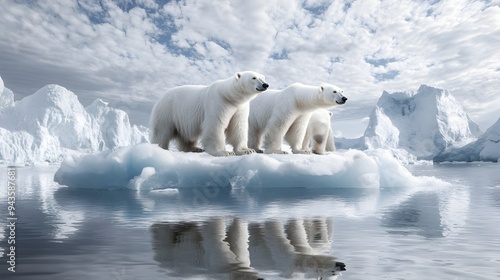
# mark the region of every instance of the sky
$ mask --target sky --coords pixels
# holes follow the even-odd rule
[[[452,93],[483,131],[500,118],[500,0],[356,0],[307,0],[303,1],[281,0],[187,0],[183,1],[127,0],[82,0],[26,1],[0,0],[0,74],[6,86],[14,91],[16,101],[48,84],[59,84],[74,92],[85,107],[97,98],[129,113],[131,122],[147,126],[151,109],[162,93],[174,86],[189,84],[208,84],[219,79],[224,79],[239,71],[252,70],[264,74],[272,89],[279,89],[296,82],[311,85],[329,83],[342,87],[349,102],[333,109],[333,124],[335,135],[351,138],[361,136],[366,128],[369,115],[383,91],[416,91],[421,83],[446,89]]]

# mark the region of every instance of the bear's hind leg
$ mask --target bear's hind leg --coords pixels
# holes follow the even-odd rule
[[[196,146],[197,141],[187,141],[183,139],[179,138],[177,142],[178,148],[181,151],[186,152],[190,152],[199,153],[205,151],[201,148]]]
[[[192,137],[188,139],[185,137],[178,136],[177,140],[177,144],[179,151],[188,152],[193,152],[198,153],[203,152],[205,151],[201,148],[196,146],[198,142],[198,137]]]
[[[267,154],[288,154],[287,152],[282,150],[282,145],[283,137],[293,121],[288,116],[280,117],[275,116],[270,119],[269,123],[265,129],[264,140],[264,152]]]
[[[260,144],[261,146],[263,136],[261,132],[262,131],[254,130],[253,129],[253,134],[250,130],[249,133],[248,147],[255,150],[258,153],[262,153],[265,152],[261,149],[260,148]]]
[[[162,148],[166,150],[168,150],[170,141],[175,138],[176,134],[174,129],[168,126],[166,127],[161,127],[155,126],[153,129],[153,133],[151,136],[150,142],[153,144],[157,144]]]
[[[313,136],[313,145],[312,152],[316,154],[320,154],[320,155],[325,153],[326,140],[322,134],[317,134]]]
[[[285,135],[285,140],[291,145],[292,153],[297,154],[309,154],[312,152],[307,149],[302,149],[304,139],[306,134],[307,126],[309,122],[310,114],[306,114],[308,115],[298,117],[293,123],[288,130]]]

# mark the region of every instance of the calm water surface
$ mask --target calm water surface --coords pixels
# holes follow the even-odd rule
[[[7,262],[8,244],[6,187],[2,187],[0,193],[0,222],[3,230],[0,234],[0,247],[5,251],[0,260],[0,279],[307,279],[385,279],[500,279],[500,164],[476,164],[407,166],[413,174],[437,177],[452,183],[449,187],[433,187],[417,189],[306,189],[302,188],[208,189],[196,188],[139,192],[128,190],[77,190],[60,186],[52,180],[57,167],[27,167],[18,169],[16,204],[16,273],[9,272]],[[6,167],[1,167],[0,182],[6,186],[7,178]]]

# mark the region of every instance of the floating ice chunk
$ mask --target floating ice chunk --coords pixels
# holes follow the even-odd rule
[[[73,157],[63,161],[53,180],[61,184],[76,188],[119,188],[148,189],[194,187],[225,187],[229,188],[266,187],[354,188],[405,187],[446,183],[431,177],[415,177],[387,151],[381,150],[360,151],[356,150],[343,150],[325,155],[275,155],[253,154],[244,156],[224,157],[214,157],[204,153],[186,153],[164,150],[153,144],[140,144],[120,149]]]

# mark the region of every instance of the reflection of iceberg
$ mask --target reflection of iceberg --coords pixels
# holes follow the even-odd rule
[[[330,251],[332,239],[331,219],[291,220],[284,225],[276,220],[269,220],[262,223],[254,222],[249,224],[238,218],[233,219],[227,228],[223,218],[217,218],[202,222],[159,223],[151,226],[155,259],[162,266],[168,269],[172,276],[179,275],[186,277],[210,273],[214,279],[263,279],[262,276],[279,274],[282,278],[316,279],[321,276],[325,279],[335,279],[340,271],[345,270],[345,265],[326,253]]]
[[[61,207],[59,203],[54,199],[55,192],[60,186],[54,182],[52,177],[56,167],[51,166],[49,167],[41,167],[35,168],[31,167],[23,168],[18,168],[16,196],[23,199],[33,204],[30,208],[32,212],[25,213],[25,207],[18,208],[17,215],[29,215],[37,224],[29,223],[34,231],[46,234],[49,233],[51,238],[58,240],[67,238],[78,230],[78,227],[84,219],[84,209],[70,210],[65,207]]]
[[[389,233],[409,234],[413,233],[428,237],[444,237],[459,231],[461,227],[465,225],[468,214],[470,202],[470,197],[469,190],[465,187],[455,187],[433,192],[420,192],[416,193],[398,205],[390,209],[384,214],[382,224],[390,228]]]
[[[467,218],[468,218],[470,203],[470,190],[466,187],[459,187],[454,189],[448,189],[443,192],[439,193],[439,209],[441,216],[441,224],[443,227],[443,235],[446,236],[457,232],[466,225]]]
[[[294,217],[302,217],[304,213],[329,216],[358,218],[372,216],[381,208],[389,207],[407,199],[416,190],[403,188],[382,190],[376,189],[282,188],[248,188],[235,190],[227,188],[181,188],[177,190],[134,191],[130,190],[106,190],[108,191],[69,188],[59,188],[54,195],[57,202],[62,208],[87,212],[88,205],[92,205],[93,212],[108,213],[110,217],[126,223],[128,219],[133,218],[134,222],[132,226],[137,227],[149,226],[151,220],[161,221],[176,222],[187,220],[200,220],[200,218],[231,215],[240,217],[246,220],[262,222],[271,218],[287,219]]]
[[[78,229],[78,227],[84,219],[84,212],[81,210],[67,210],[57,204],[54,198],[54,189],[58,187],[53,181],[52,178],[51,173],[41,173],[38,177],[30,178],[28,177],[29,182],[37,182],[39,186],[39,197],[42,204],[41,209],[46,215],[55,219],[50,223],[54,227],[53,238],[57,240],[68,238],[68,236],[75,233]],[[31,186],[31,184],[26,184],[26,186]]]

